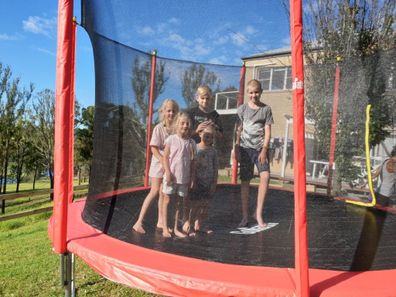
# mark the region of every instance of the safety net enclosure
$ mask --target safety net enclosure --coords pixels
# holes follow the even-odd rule
[[[310,175],[310,179],[323,182],[329,187],[328,193],[332,191],[334,195],[343,195],[360,196],[362,200],[369,199],[368,165],[373,170],[389,157],[392,150],[396,143],[395,131],[395,93],[394,78],[395,72],[394,65],[395,47],[365,55],[356,52],[356,56],[348,57],[335,56],[331,58],[336,62],[329,63],[327,58],[321,58],[321,63],[316,62],[305,66],[306,82],[305,98],[306,106],[306,116],[314,130],[311,145],[307,145],[307,171]],[[332,171],[328,169],[332,162]],[[325,84],[326,88],[321,87]]]
[[[132,1],[82,0],[81,24],[91,39],[94,55],[96,88],[93,158],[88,195],[85,200],[68,204],[65,251],[76,254],[102,275],[110,280],[159,294],[179,296],[392,296],[396,290],[393,280],[396,275],[396,208],[391,206],[392,198],[381,209],[373,208],[373,194],[376,182],[366,173],[387,159],[396,139],[395,122],[396,99],[394,34],[392,30],[376,34],[375,27],[388,26],[389,11],[394,14],[394,3],[386,1],[382,10],[369,6],[380,18],[372,27],[375,32],[359,36],[345,29],[346,23],[367,17],[358,4],[335,2],[327,8],[317,1],[269,1],[265,3],[237,1],[221,6],[215,1],[146,1],[137,7]],[[167,98],[175,99],[183,111],[196,106],[195,93],[199,85],[208,85],[213,93],[212,107],[219,113],[223,128],[223,135],[215,144],[219,159],[219,184],[209,206],[208,224],[214,232],[185,238],[164,238],[156,228],[157,202],[152,203],[145,220],[146,234],[139,234],[132,229],[150,187],[148,173],[151,156],[148,144],[154,127],[160,120],[158,109]],[[237,179],[238,167],[233,155],[237,106],[248,102],[247,84],[250,79],[259,80],[263,90],[261,101],[271,106],[274,119],[268,155],[274,187],[269,190],[264,207],[264,217],[271,229],[236,228],[241,217],[240,186]],[[194,61],[195,53],[211,50],[230,40],[252,49],[240,54],[241,63],[231,66]],[[172,44],[180,48],[181,57],[163,57],[154,44],[149,52],[142,51],[144,44],[133,44],[135,34],[149,34],[155,42]],[[184,39],[176,30],[191,18],[201,18],[201,26]],[[278,32],[279,40],[248,42],[247,36],[254,38],[256,31]],[[252,23],[236,32],[228,26],[236,17],[252,19]],[[254,211],[258,187],[253,184],[250,188],[249,210]],[[57,238],[59,221],[55,213],[49,228],[52,238]],[[218,15],[224,26],[212,19],[205,19],[206,11],[220,8]],[[146,14],[152,19],[149,27],[133,20]],[[306,31],[302,31],[302,4],[310,11],[305,18]],[[322,22],[318,14],[328,17],[328,31],[318,25]],[[280,22],[272,21],[273,15],[287,18],[290,13],[290,21]],[[176,18],[164,20],[162,14],[165,10]],[[334,9],[334,15],[321,9]],[[60,5],[60,12],[68,7]],[[219,57],[228,53],[219,51]]]

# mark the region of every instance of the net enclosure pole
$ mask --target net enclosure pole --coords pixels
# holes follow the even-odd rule
[[[340,71],[338,60],[340,58],[337,58],[337,61],[335,73],[335,79],[334,88],[333,101],[332,120],[331,125],[330,146],[328,170],[327,191],[327,195],[331,195],[332,186],[333,168],[335,152],[336,141],[337,119],[338,110],[339,94]]]
[[[150,157],[150,144],[152,133],[152,128],[153,106],[154,99],[155,85],[156,63],[157,53],[155,49],[152,53],[151,58],[151,77],[150,82],[149,99],[149,103],[147,123],[147,129],[146,152],[146,164],[144,184],[147,187],[149,184],[149,179]]]
[[[304,102],[304,68],[303,45],[302,0],[290,0],[291,49],[292,60],[293,100],[293,110],[294,160],[295,164],[294,171],[295,184],[294,193],[295,256],[296,288],[296,296],[305,297],[309,296],[308,250],[307,231],[306,200],[306,184],[305,129]]]
[[[73,59],[75,47],[73,35],[73,0],[59,0],[58,5],[57,61],[56,64],[56,87],[55,110],[55,129],[54,152],[54,190],[53,223],[53,248],[56,253],[63,254],[67,252],[67,245],[66,241],[67,229],[68,202],[70,195],[70,181],[72,180],[70,168],[72,164],[70,148],[72,144],[70,137],[73,126],[73,120],[70,114],[74,92],[73,89],[72,76],[74,72],[74,63]]]
[[[237,107],[238,107],[244,103],[244,93],[245,85],[246,67],[244,62],[243,64],[240,71],[240,80],[239,91],[237,99]],[[232,175],[231,180],[232,184],[237,184],[237,183],[238,163],[236,159],[235,152],[232,157],[233,158],[232,167]],[[235,134],[237,131],[237,129],[235,129]]]
[[[76,51],[76,30],[77,26],[76,17],[73,17],[73,21],[72,40],[73,47],[72,52],[72,59],[71,80],[71,95],[70,99],[71,101],[69,107],[69,119],[71,127],[69,130],[69,169],[68,167],[69,173],[69,182],[68,199],[68,203],[73,203],[73,195],[74,165],[74,127],[75,105],[75,67],[76,55],[75,57]]]

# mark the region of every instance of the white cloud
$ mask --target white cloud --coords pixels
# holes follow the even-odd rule
[[[266,44],[258,44],[256,47],[259,52],[263,52],[269,49],[268,45]]]
[[[167,23],[174,25],[178,25],[180,24],[180,20],[174,17],[173,17],[167,21],[169,22]]]
[[[229,42],[230,37],[227,35],[223,35],[225,36],[220,36],[217,38],[215,38],[214,43],[216,45],[222,45],[227,43],[228,42]]]
[[[44,35],[48,37],[54,37],[55,35],[55,31],[57,23],[57,21],[56,17],[50,18],[44,18],[37,16],[29,16],[28,19],[23,21],[23,29],[28,32],[30,32],[36,34],[40,34]]]
[[[238,46],[243,46],[246,42],[247,40],[244,34],[240,32],[233,32],[230,37],[232,41],[232,43]]]
[[[14,41],[19,39],[19,36],[15,35],[1,34],[0,35],[0,41]]]
[[[218,64],[223,65],[221,64],[226,64],[226,61],[228,61],[227,57],[225,55],[221,55],[221,56],[211,58],[209,61],[209,63],[214,64]]]
[[[245,33],[249,35],[252,35],[256,33],[257,31],[258,33],[257,29],[255,29],[252,25],[251,27],[250,25],[245,28]]]
[[[169,42],[173,42],[177,44],[182,45],[186,44],[187,42],[181,35],[174,33],[172,33],[168,35],[168,38],[167,38]]]
[[[203,44],[195,44],[194,46],[194,50],[195,54],[199,56],[203,56],[208,55],[211,51],[209,47],[207,47]]]
[[[157,25],[153,26],[148,25],[140,26],[137,27],[136,30],[140,35],[149,36],[153,36],[166,34],[173,33],[176,26],[177,27],[180,23],[179,19],[178,19],[174,17],[171,18],[165,22],[159,23]]]
[[[142,35],[154,35],[155,33],[154,29],[150,26],[147,25],[141,28],[138,28],[138,33]]]
[[[53,52],[49,50],[41,48],[36,48],[36,50],[38,50],[40,52],[56,57],[56,53]]]

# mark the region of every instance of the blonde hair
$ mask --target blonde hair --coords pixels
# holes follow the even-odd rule
[[[260,82],[259,81],[255,79],[251,79],[247,84],[247,87],[258,87],[262,92],[262,87]]]
[[[169,104],[173,105],[175,116],[179,113],[179,107],[177,103],[174,99],[169,99],[169,98],[164,100],[160,108],[159,109],[159,114],[160,122],[164,122],[164,115],[166,110],[166,106]]]
[[[187,112],[183,111],[182,111],[177,114],[177,115],[174,122],[174,132],[177,132],[177,129],[181,118],[187,118],[189,122],[190,130],[192,129],[192,121],[190,116]]]
[[[212,95],[212,91],[209,86],[205,85],[202,85],[197,88],[196,96],[198,96],[196,97],[201,96],[207,94],[211,99]]]

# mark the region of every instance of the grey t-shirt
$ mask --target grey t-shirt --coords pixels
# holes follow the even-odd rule
[[[195,158],[195,167],[196,179],[199,190],[206,190],[210,189],[211,185],[213,184],[215,175],[218,169],[218,159],[216,150],[212,147],[210,147],[205,149],[201,149],[197,146],[197,154]]]
[[[377,189],[377,193],[378,192],[382,195],[388,197],[392,197],[396,195],[396,174],[392,172],[388,172],[386,168],[386,163],[392,161],[389,159],[387,159],[382,163],[381,168],[381,182]]]
[[[240,144],[242,147],[255,149],[256,150],[261,150],[264,143],[265,125],[270,125],[274,124],[271,107],[265,104],[257,109],[253,109],[248,106],[248,104],[244,104],[238,107],[237,113],[243,127],[240,140],[241,140]]]

